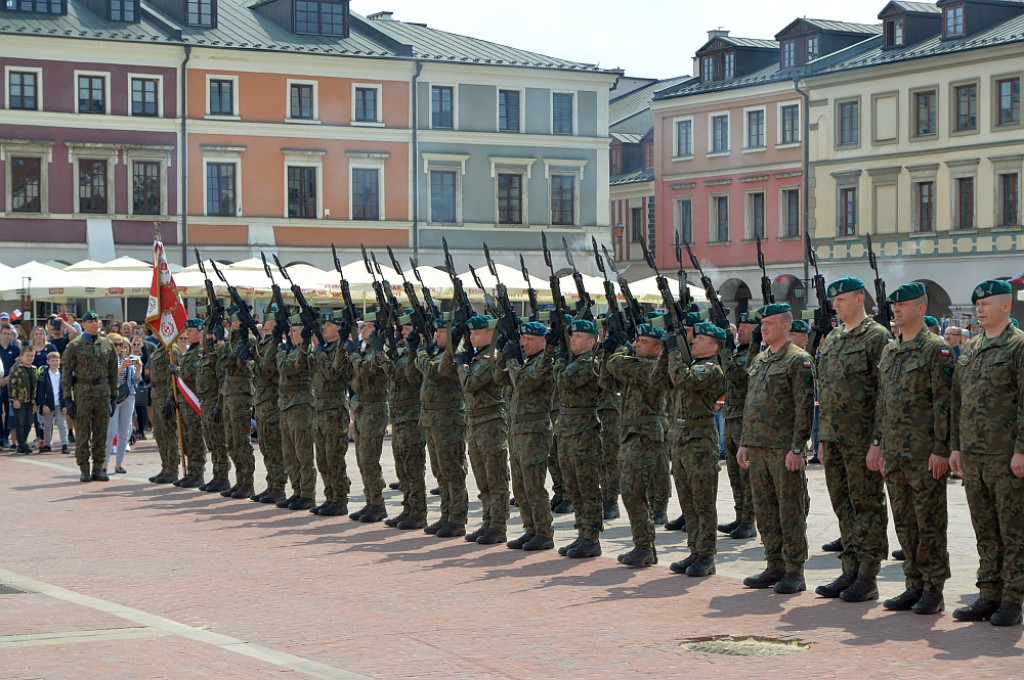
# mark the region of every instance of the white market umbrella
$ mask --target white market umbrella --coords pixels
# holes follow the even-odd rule
[[[657,284],[655,275],[629,284],[630,291],[636,300],[642,304],[649,304],[662,305],[663,298]],[[696,302],[708,302],[704,289],[687,283],[692,300]],[[672,293],[678,300],[679,294],[678,281],[673,277],[665,277]]]
[[[72,284],[72,275],[60,269],[35,261],[31,261],[0,273],[0,299],[7,300],[19,299],[23,295],[27,295],[35,300],[62,300],[68,297],[64,289]]]

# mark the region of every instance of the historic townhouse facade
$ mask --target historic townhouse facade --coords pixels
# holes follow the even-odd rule
[[[0,9],[5,101],[0,134],[1,174],[6,191],[0,206],[0,247],[18,243],[21,255],[5,258],[11,265],[39,256],[32,251],[68,242],[51,257],[69,260],[143,254],[157,220],[179,260],[192,261],[191,245],[219,259],[243,259],[266,249],[325,268],[332,265],[327,247],[334,242],[351,260],[361,243],[417,253],[426,261],[438,261],[442,235],[455,250],[475,250],[486,240],[501,259],[516,260],[521,249],[539,264],[539,229],[581,244],[593,234],[609,242],[608,159],[608,92],[619,73],[393,20],[387,11],[366,17],[351,13],[345,0],[5,0]],[[106,200],[76,198],[106,191]]]
[[[1020,201],[1024,140],[1022,134],[1020,92],[1024,68],[1020,53],[1024,37],[1024,4],[999,0],[942,0],[935,5],[895,1],[885,5],[879,16],[885,27],[884,35],[873,49],[841,61],[805,79],[811,100],[810,179],[813,186],[810,229],[820,263],[828,278],[850,272],[867,278],[869,272],[863,238],[872,234],[883,274],[894,284],[915,279],[927,283],[931,315],[940,316],[969,314],[972,283],[992,277],[1010,278],[1024,270],[1018,253],[1024,248]]]

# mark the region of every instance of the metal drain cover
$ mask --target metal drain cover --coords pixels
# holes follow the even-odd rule
[[[752,636],[743,636],[721,635],[687,639],[680,643],[681,647],[689,651],[724,655],[766,657],[787,655],[805,651],[810,647],[811,643],[802,641],[798,639],[786,639]]]
[[[0,595],[9,594],[24,594],[28,592],[5,584],[0,584]]]

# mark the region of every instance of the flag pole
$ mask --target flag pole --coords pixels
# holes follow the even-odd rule
[[[183,430],[181,422],[180,410],[177,407],[177,399],[178,393],[177,378],[176,374],[172,371],[172,390],[175,406],[174,410],[177,428],[179,453],[183,474],[187,476],[188,473],[184,448]],[[166,348],[168,357],[169,367],[176,368],[173,359],[173,350],[177,340],[177,335]],[[162,241],[158,222],[154,222],[155,240],[161,243],[162,249]]]

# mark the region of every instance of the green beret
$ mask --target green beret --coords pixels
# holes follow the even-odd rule
[[[924,318],[925,325],[931,327],[936,327],[940,325],[938,320],[935,316],[926,315]]]
[[[975,287],[971,298],[972,304],[978,300],[993,296],[1010,294],[1012,290],[1010,283],[1005,280],[987,280],[982,282]]]
[[[336,325],[340,325],[342,318],[340,313],[336,314],[334,310],[330,309],[325,309],[320,311],[320,318],[323,323],[331,323]]]
[[[571,325],[574,319],[575,318],[571,315],[567,313],[563,315],[563,323],[566,328]]]
[[[230,315],[238,313],[238,309],[237,305],[233,304],[232,304],[225,309],[225,314],[226,314]]]
[[[80,321],[85,321],[98,320],[99,318],[98,314],[93,310],[88,310],[80,319]]]
[[[791,325],[790,332],[793,333],[809,334],[811,329],[810,324],[806,321],[802,319],[795,319]]]
[[[636,329],[637,337],[649,337],[661,341],[665,335],[665,331],[661,328],[656,328],[649,324],[640,324]]]
[[[605,319],[609,317],[609,313],[607,312],[602,312],[597,315],[597,320]]]
[[[791,312],[791,306],[787,303],[771,303],[773,304],[766,305],[757,310],[757,315],[759,319],[772,316]]]
[[[190,318],[185,323],[185,328],[193,328],[201,330],[205,324],[204,320],[197,318]]]
[[[289,317],[289,326],[302,326],[303,322],[300,314],[295,314]]]
[[[739,314],[739,323],[742,324],[746,323],[749,324],[757,324],[757,319],[755,318],[756,312],[748,311]]]
[[[408,307],[403,309],[399,312],[399,316],[411,316],[416,312],[412,307]]]
[[[702,335],[714,338],[724,342],[727,337],[727,333],[725,329],[723,329],[712,323],[704,321],[694,325],[694,335],[697,336]]]
[[[451,321],[451,319],[442,316],[434,319],[433,323],[435,330],[442,330],[447,329]]]
[[[377,312],[368,312],[364,314],[363,318],[363,322],[376,323],[377,316]]]
[[[520,333],[523,335],[529,335],[543,337],[547,334],[549,328],[539,321],[531,321],[522,324],[520,327]]]
[[[264,316],[269,316],[275,314],[278,310],[277,304],[272,302],[264,308]]]
[[[595,335],[600,334],[595,323],[586,319],[579,319],[572,322],[569,326],[570,332],[574,333],[578,332],[583,333],[587,333]]]
[[[661,317],[666,315],[667,311],[663,309],[654,309],[656,310],[649,311],[644,314],[644,318],[648,320]]]
[[[496,320],[490,315],[476,315],[469,318],[466,323],[468,330],[483,330],[493,328],[490,323]]]
[[[414,316],[411,312],[409,313],[400,315],[397,320],[398,324],[402,326],[410,326],[414,325]]]
[[[827,294],[829,298],[842,294],[866,288],[864,282],[859,278],[851,276],[847,276],[837,280],[828,286],[827,290]]]
[[[688,312],[683,322],[683,325],[689,327],[695,327],[701,320],[700,314],[697,312]]]
[[[920,298],[926,294],[926,289],[923,283],[915,281],[901,285],[889,294],[886,299],[890,302],[904,302]]]

